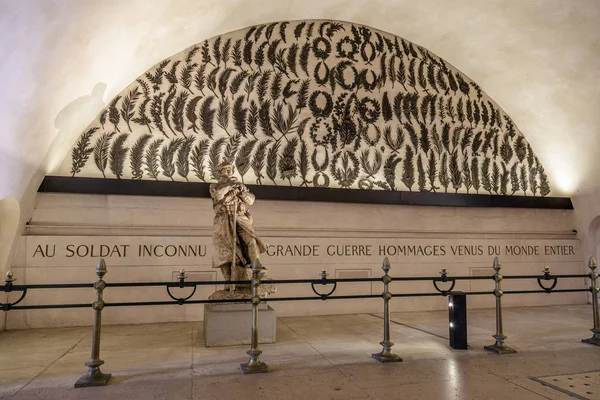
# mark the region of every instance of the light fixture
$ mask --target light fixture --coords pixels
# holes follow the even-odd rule
[[[466,350],[467,348],[467,319],[466,296],[463,292],[450,292],[448,297],[449,325],[449,343],[451,348]]]

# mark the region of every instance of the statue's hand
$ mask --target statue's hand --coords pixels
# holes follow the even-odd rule
[[[224,203],[227,204],[232,204],[236,202],[237,194],[235,190],[231,190],[224,198]]]
[[[235,196],[241,192],[241,188],[239,183],[235,183],[231,185],[230,186],[228,189],[228,195],[230,195]]]

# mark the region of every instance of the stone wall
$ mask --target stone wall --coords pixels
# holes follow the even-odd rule
[[[573,230],[573,211],[517,209],[405,206],[268,201],[259,199],[252,209],[257,231],[272,245],[263,259],[271,278],[318,278],[323,267],[333,277],[376,277],[382,275],[381,266],[384,254],[390,257],[393,276],[437,276],[443,266],[452,275],[471,275],[492,274],[491,266],[496,250],[506,275],[539,274],[547,263],[555,273],[581,273],[585,271],[585,258]],[[173,281],[178,271],[183,267],[193,280],[220,280],[220,273],[211,268],[211,228],[213,213],[210,199],[113,196],[40,194],[34,216],[21,240],[13,270],[16,277],[28,283],[91,282],[95,280],[94,268],[100,255],[105,256],[109,270],[105,278],[108,282]],[[135,308],[107,308],[102,319],[108,324],[198,320],[202,319],[202,308],[196,305]],[[361,312],[381,313],[382,305],[380,299],[351,301],[345,300],[328,301],[284,302],[273,304],[279,316],[332,314]],[[8,317],[8,328],[83,325],[91,323],[91,309],[11,312]],[[585,303],[585,294],[569,294],[506,295],[503,303],[508,306],[577,303]],[[48,292],[31,293],[27,298],[32,302],[91,302],[94,294],[89,288]],[[106,302],[168,299],[164,289],[125,289],[109,288],[105,293]],[[392,311],[443,309],[448,305],[442,296],[431,298],[400,298],[392,300]],[[377,283],[339,284],[337,294],[381,293],[381,285]],[[277,296],[312,295],[310,286],[279,285]],[[432,291],[431,283],[393,283],[392,291]],[[493,282],[472,281],[457,284],[456,290],[492,290]],[[493,296],[469,298],[469,308],[493,307]],[[505,289],[537,288],[537,282],[505,282]],[[560,281],[561,288],[583,287],[582,280]],[[217,288],[209,286],[198,290],[196,298],[205,298]]]

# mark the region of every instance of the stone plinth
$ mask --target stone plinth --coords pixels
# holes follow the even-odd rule
[[[251,336],[252,321],[251,304],[231,303],[229,304],[206,304],[204,307],[204,329],[205,345],[208,347],[227,346],[245,344],[250,344]],[[270,343],[275,343],[276,339],[276,314],[274,309],[264,303],[259,305],[258,326],[258,334],[259,344]]]
[[[252,295],[250,287],[239,287],[235,291],[225,290],[219,290],[215,292],[209,296],[209,300],[245,300],[250,299]],[[268,283],[268,281],[264,281],[257,287],[257,295],[262,299],[263,299],[275,293],[277,288],[276,286]]]

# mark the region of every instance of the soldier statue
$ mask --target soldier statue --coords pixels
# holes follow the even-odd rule
[[[239,182],[237,178],[233,176],[234,166],[228,163],[224,162],[218,165],[218,182],[210,185],[210,194],[213,201],[213,209],[215,213],[213,224],[213,257],[212,264],[213,268],[220,268],[225,280],[229,281],[250,280],[250,269],[252,264],[260,255],[266,251],[267,245],[256,233],[252,225],[253,220],[248,208],[255,202],[255,197],[243,183]],[[236,284],[225,285],[225,289],[233,293],[236,289]]]

